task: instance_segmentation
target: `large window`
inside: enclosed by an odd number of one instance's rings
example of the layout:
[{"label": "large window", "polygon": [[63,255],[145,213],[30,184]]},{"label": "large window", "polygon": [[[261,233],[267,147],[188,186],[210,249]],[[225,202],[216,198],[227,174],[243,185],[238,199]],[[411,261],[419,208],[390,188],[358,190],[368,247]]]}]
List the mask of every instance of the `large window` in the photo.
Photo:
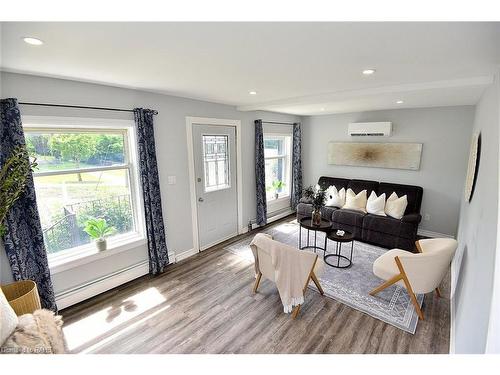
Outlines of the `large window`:
[{"label": "large window", "polygon": [[66,254],[76,249],[85,249],[92,240],[84,230],[87,221],[94,218],[104,218],[107,224],[112,227],[112,234],[108,239],[108,243],[129,237],[137,236],[141,231],[138,221],[138,214],[134,165],[135,155],[130,152],[136,149],[131,146],[131,128],[113,128],[109,129],[84,127],[61,128],[35,127],[29,125],[25,130],[26,141],[29,151],[37,158],[38,168],[34,173],[34,181],[44,240],[49,256]]},{"label": "large window", "polygon": [[288,198],[290,194],[290,185],[291,181],[290,177],[291,157],[291,136],[287,135],[264,134],[264,151],[265,163],[266,195],[268,202],[273,202],[281,199],[282,198]]}]

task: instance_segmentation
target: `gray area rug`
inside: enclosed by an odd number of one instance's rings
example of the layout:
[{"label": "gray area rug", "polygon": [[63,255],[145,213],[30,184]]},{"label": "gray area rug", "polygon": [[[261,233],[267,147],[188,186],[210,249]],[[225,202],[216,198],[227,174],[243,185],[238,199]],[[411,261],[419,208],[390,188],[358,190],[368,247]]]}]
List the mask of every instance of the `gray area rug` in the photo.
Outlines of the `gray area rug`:
[{"label": "gray area rug", "polygon": [[[368,293],[383,282],[373,274],[372,265],[379,256],[385,253],[387,249],[355,241],[354,245],[352,266],[345,269],[331,267],[325,264],[323,273],[318,277],[326,295],[327,296],[375,318],[383,321],[411,334],[415,333],[418,321],[418,317],[408,294],[402,286],[392,286],[372,297]],[[299,230],[298,223],[294,220],[268,229],[264,232],[272,235],[275,240],[297,247]],[[253,256],[249,245],[252,239],[251,237],[228,245],[224,249],[253,262]],[[317,242],[319,246],[324,246],[324,233],[318,232]],[[342,254],[349,256],[350,250],[350,244],[342,244]],[[335,243],[328,240],[327,252],[333,252]],[[305,245],[307,240],[307,231],[302,229],[302,244]],[[417,299],[421,307],[424,295],[417,295]],[[311,231],[310,239],[311,243],[314,239],[314,235]],[[309,288],[317,290],[312,283]],[[318,250],[318,254],[322,257],[323,252]],[[331,263],[333,258],[328,258]]]}]

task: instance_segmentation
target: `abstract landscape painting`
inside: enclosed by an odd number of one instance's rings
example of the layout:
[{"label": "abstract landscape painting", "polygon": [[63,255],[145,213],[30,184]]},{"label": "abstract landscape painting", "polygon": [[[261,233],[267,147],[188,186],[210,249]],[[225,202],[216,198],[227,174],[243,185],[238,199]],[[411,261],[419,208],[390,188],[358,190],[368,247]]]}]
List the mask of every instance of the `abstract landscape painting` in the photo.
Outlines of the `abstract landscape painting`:
[{"label": "abstract landscape painting", "polygon": [[330,142],[328,146],[328,164],[350,166],[371,167],[418,170],[420,166],[422,147],[422,143],[362,143],[340,142]]}]

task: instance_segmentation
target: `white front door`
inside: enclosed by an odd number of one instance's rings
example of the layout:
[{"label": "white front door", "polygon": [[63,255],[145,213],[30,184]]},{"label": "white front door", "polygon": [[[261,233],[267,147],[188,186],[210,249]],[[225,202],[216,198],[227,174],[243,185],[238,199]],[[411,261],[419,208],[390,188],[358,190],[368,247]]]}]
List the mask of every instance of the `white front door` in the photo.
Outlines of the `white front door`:
[{"label": "white front door", "polygon": [[193,124],[193,136],[194,164],[196,191],[199,245],[200,250],[204,250],[214,245],[238,234],[237,216],[236,155],[235,127]]}]

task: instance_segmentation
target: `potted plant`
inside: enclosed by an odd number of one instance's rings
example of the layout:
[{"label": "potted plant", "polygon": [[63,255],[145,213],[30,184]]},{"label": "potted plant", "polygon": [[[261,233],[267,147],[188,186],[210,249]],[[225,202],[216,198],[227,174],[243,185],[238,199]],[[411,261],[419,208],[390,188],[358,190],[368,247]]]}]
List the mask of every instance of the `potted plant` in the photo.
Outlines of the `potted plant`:
[{"label": "potted plant", "polygon": [[0,236],[3,236],[7,232],[4,223],[5,219],[10,209],[25,190],[26,186],[26,182],[30,172],[34,170],[37,166],[36,159],[30,160],[28,152],[25,146],[18,146],[13,149],[10,155],[5,161],[0,171]]},{"label": "potted plant", "polygon": [[272,182],[272,186],[267,187],[267,191],[274,191],[274,198],[277,199],[279,198],[279,190],[281,190],[285,185],[285,183],[283,181],[279,180],[275,180]]},{"label": "potted plant", "polygon": [[107,243],[105,237],[106,236],[114,233],[116,230],[115,228],[107,224],[105,219],[101,218],[92,218],[86,221],[84,230],[90,237],[94,239],[96,246],[99,251],[104,251],[107,247]]},{"label": "potted plant", "polygon": [[321,221],[321,209],[324,205],[326,198],[326,192],[318,186],[315,188],[311,186],[304,189],[303,196],[309,200],[310,200],[313,208],[312,217],[312,221],[313,225],[320,225]]}]

